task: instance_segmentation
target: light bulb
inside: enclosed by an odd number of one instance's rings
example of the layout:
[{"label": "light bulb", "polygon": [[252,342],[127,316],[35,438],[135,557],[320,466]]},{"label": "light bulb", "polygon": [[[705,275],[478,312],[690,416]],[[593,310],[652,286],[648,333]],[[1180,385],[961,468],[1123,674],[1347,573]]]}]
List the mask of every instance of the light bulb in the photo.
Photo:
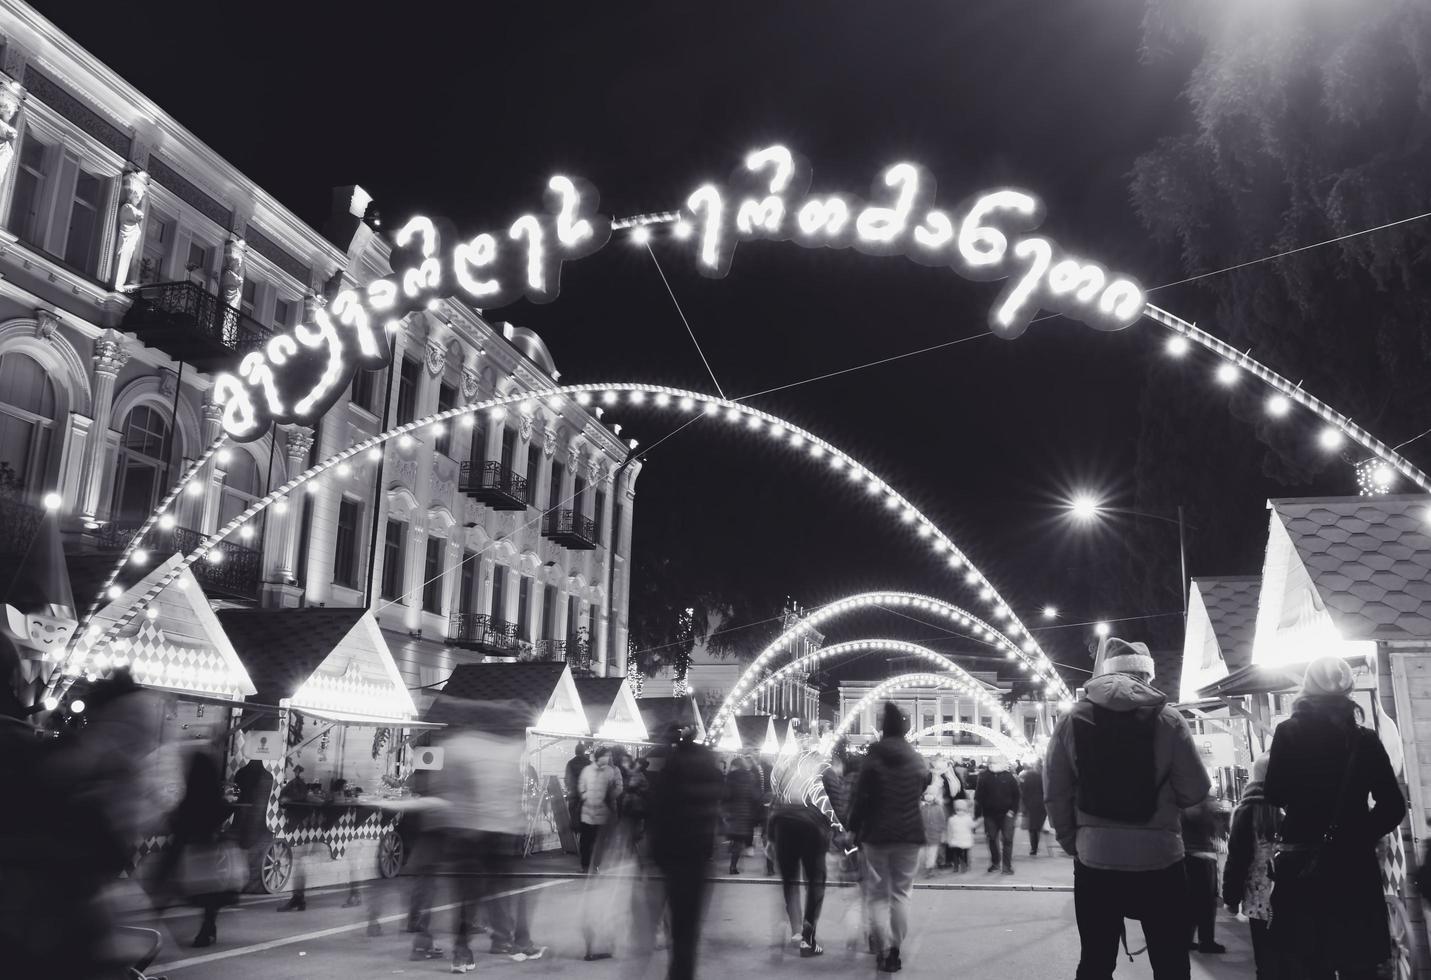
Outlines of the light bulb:
[{"label": "light bulb", "polygon": [[147,550],[141,548],[135,550],[131,555],[131,560],[135,565],[142,566],[147,564],[149,560],[149,555]]},{"label": "light bulb", "polygon": [[118,599],[122,595],[122,591],[118,585],[111,585],[106,591],[107,597],[112,600]]},{"label": "light bulb", "polygon": [[175,525],[175,519],[170,513],[165,513],[160,516],[158,523],[161,529],[167,530],[172,529]]},{"label": "light bulb", "polygon": [[634,245],[643,246],[649,243],[651,236],[649,228],[643,225],[633,228],[630,233],[630,240]]},{"label": "light bulb", "polygon": [[63,502],[62,497],[57,493],[52,491],[46,493],[42,498],[42,505],[48,511],[54,511],[60,508]]},{"label": "light bulb", "polygon": [[338,465],[336,469],[337,473],[340,477],[348,477],[351,473],[351,466],[346,461]]},{"label": "light bulb", "polygon": [[1239,379],[1240,373],[1237,367],[1229,363],[1224,363],[1219,365],[1215,373],[1216,380],[1221,384],[1225,386],[1230,386],[1236,384]]},{"label": "light bulb", "polygon": [[1042,613],[1044,618],[1050,620],[1057,618],[1058,614],[1058,611],[1056,607],[1052,605],[1046,605],[1043,609]]},{"label": "light bulb", "polygon": [[381,461],[383,454],[383,450],[377,446],[368,451],[366,455],[368,460],[371,462],[376,462]]},{"label": "light bulb", "polygon": [[1265,407],[1268,414],[1274,417],[1284,417],[1289,413],[1292,403],[1286,396],[1279,393],[1271,396],[1266,400]]},{"label": "light bulb", "polygon": [[407,450],[411,448],[414,444],[414,438],[408,434],[405,433],[398,437],[398,445],[400,449]]},{"label": "light bulb", "polygon": [[1176,357],[1184,356],[1188,352],[1190,345],[1186,337],[1180,335],[1176,335],[1168,339],[1166,346],[1166,350],[1169,355]]},{"label": "light bulb", "polygon": [[1341,447],[1345,440],[1344,434],[1337,428],[1333,426],[1327,426],[1318,434],[1318,443],[1324,450],[1333,451]]},{"label": "light bulb", "polygon": [[230,461],[232,454],[230,450],[225,448],[218,451],[216,455],[217,461],[222,464],[226,464]]},{"label": "light bulb", "polygon": [[249,540],[254,536],[254,531],[252,527],[248,525],[245,525],[240,528],[239,535],[244,540]]},{"label": "light bulb", "polygon": [[689,238],[693,230],[692,225],[684,219],[681,219],[676,222],[673,228],[673,236],[679,240],[685,240]]},{"label": "light bulb", "polygon": [[203,487],[202,483],[196,481],[192,481],[186,486],[185,491],[188,496],[200,496],[203,492]]},{"label": "light bulb", "polygon": [[1106,622],[1101,621],[1095,624],[1095,632],[1098,637],[1107,637],[1111,631],[1110,625]]}]

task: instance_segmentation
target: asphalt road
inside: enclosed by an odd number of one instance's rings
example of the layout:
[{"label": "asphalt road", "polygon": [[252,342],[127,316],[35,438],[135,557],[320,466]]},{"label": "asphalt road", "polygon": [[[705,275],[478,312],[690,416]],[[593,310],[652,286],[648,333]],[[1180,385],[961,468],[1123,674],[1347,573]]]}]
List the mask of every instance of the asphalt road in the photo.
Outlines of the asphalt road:
[{"label": "asphalt road", "polygon": [[[152,973],[163,973],[176,980],[326,978],[349,980],[395,976],[448,976],[449,960],[410,961],[411,936],[402,932],[407,880],[366,885],[361,906],[344,908],[344,890],[312,892],[305,913],[280,913],[273,897],[250,896],[220,916],[218,945],[197,951],[186,946],[197,927],[197,915],[188,909],[131,917],[130,923],[154,926],[166,934],[165,949]],[[911,930],[904,949],[905,976],[1000,980],[1028,977],[1072,977],[1079,950],[1070,892],[1060,887],[1069,865],[1042,858],[1011,879],[977,873],[957,879],[943,875],[917,887],[912,902]],[[586,898],[587,883],[575,876],[545,876],[502,880],[501,889],[526,889],[533,904],[533,940],[550,948],[541,959],[519,963],[488,953],[484,935],[474,941],[478,973],[509,980],[563,976],[592,980],[660,980],[666,967],[664,951],[644,960],[623,940],[631,920],[627,895],[602,890]],[[819,936],[827,951],[823,957],[803,960],[786,952],[779,884],[749,875],[713,882],[698,973],[709,978],[748,978],[777,969],[793,977],[873,976],[873,957],[846,949],[846,938],[856,935],[854,888],[830,888]],[[1223,916],[1218,936],[1230,949],[1224,957],[1193,955],[1194,978],[1252,977],[1253,971],[1245,924]],[[620,934],[614,959],[585,963],[582,924],[596,909],[609,915],[600,928]],[[434,921],[440,945],[450,949],[452,915],[448,882],[439,883]],[[1119,977],[1151,978],[1145,955],[1132,962],[1120,958]],[[383,935],[368,936],[369,921],[375,915],[382,923]],[[1142,945],[1135,923],[1129,937],[1134,949]]]}]

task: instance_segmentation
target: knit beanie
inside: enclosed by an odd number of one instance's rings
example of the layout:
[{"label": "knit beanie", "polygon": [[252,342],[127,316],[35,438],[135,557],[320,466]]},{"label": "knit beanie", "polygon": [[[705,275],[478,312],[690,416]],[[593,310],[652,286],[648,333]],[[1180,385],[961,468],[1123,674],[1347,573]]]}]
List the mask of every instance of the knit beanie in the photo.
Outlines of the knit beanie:
[{"label": "knit beanie", "polygon": [[1330,655],[1321,657],[1311,662],[1306,669],[1301,690],[1301,696],[1311,697],[1324,696],[1345,696],[1353,689],[1354,681],[1351,669],[1342,658]]},{"label": "knit beanie", "polygon": [[1265,782],[1270,762],[1270,753],[1264,753],[1253,761],[1251,775],[1253,781],[1260,782]]},{"label": "knit beanie", "polygon": [[1139,673],[1146,674],[1151,678],[1155,673],[1155,664],[1147,645],[1141,642],[1129,642],[1116,637],[1108,637],[1103,640],[1095,658],[1094,676],[1117,673]]},{"label": "knit beanie", "polygon": [[902,711],[892,702],[886,702],[884,706],[881,725],[882,736],[901,738],[908,732],[908,723]]}]

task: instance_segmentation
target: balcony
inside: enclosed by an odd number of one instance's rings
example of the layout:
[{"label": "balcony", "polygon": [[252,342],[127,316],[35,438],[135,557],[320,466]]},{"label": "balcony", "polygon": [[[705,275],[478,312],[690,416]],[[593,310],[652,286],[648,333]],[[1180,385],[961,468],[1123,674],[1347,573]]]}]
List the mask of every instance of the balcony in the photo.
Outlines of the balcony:
[{"label": "balcony", "polygon": [[592,670],[589,643],[574,639],[540,639],[534,642],[531,659],[537,661],[567,663],[575,674],[590,674]]},{"label": "balcony", "polygon": [[223,302],[200,286],[189,281],[141,285],[132,291],[133,303],[123,319],[122,329],[133,332],[146,345],[158,348],[177,360],[206,371],[235,365],[242,356],[263,346],[272,333],[257,321]]},{"label": "balcony", "polygon": [[524,511],[527,506],[527,480],[496,462],[477,462],[468,461],[460,463],[459,490],[497,511]]},{"label": "balcony", "polygon": [[30,549],[37,536],[45,514],[41,508],[27,503],[18,497],[0,493],[0,555],[6,558],[6,567],[12,569]]},{"label": "balcony", "polygon": [[593,521],[578,512],[568,509],[563,509],[549,514],[543,529],[542,535],[571,550],[593,550],[597,545],[596,535]]},{"label": "balcony", "polygon": [[515,656],[518,649],[516,626],[486,614],[456,613],[451,616],[446,644],[497,656]]},{"label": "balcony", "polygon": [[[256,602],[259,596],[262,573],[261,550],[222,540],[190,568],[208,598],[242,602]],[[155,525],[146,534],[141,546],[151,553],[149,567],[166,560],[174,553],[188,554],[201,544],[206,535],[192,529],[176,526],[167,530]],[[139,523],[109,522],[97,532],[98,546],[105,551],[123,551],[138,531]]]}]

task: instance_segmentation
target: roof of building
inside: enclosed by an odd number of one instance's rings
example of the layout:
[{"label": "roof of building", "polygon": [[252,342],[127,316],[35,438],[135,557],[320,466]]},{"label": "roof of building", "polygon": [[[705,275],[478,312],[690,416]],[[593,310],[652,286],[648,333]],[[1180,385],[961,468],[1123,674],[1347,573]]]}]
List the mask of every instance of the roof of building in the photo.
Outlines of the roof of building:
[{"label": "roof of building", "polygon": [[622,684],[626,682],[625,677],[578,677],[573,680],[592,731],[598,732],[609,715]]},{"label": "roof of building", "polygon": [[1275,499],[1269,502],[1283,524],[1328,613],[1343,638],[1351,640],[1410,640],[1431,638],[1431,524],[1426,520],[1431,497],[1419,493],[1373,497],[1350,497]]},{"label": "roof of building", "polygon": [[1261,575],[1200,577],[1194,579],[1202,599],[1221,654],[1229,673],[1251,664],[1258,603],[1261,587]]},{"label": "roof of building", "polygon": [[693,700],[689,697],[642,697],[637,700],[643,721],[649,733],[653,736],[661,734],[664,727],[675,721],[682,726],[698,724],[698,720]]},{"label": "roof of building", "polygon": [[770,729],[771,715],[760,714],[756,715],[740,715],[733,718],[743,747],[748,750],[760,751],[764,746],[765,741]]},{"label": "roof of building", "polygon": [[479,701],[501,701],[514,702],[530,710],[532,717],[529,723],[534,724],[549,702],[566,666],[563,662],[497,662],[457,665],[442,690],[443,697],[453,697]]},{"label": "roof of building", "polygon": [[304,683],[352,630],[367,610],[363,607],[311,607],[299,609],[228,609],[218,611],[216,615],[256,688],[253,700],[261,704],[277,704],[280,699],[293,697]]}]

